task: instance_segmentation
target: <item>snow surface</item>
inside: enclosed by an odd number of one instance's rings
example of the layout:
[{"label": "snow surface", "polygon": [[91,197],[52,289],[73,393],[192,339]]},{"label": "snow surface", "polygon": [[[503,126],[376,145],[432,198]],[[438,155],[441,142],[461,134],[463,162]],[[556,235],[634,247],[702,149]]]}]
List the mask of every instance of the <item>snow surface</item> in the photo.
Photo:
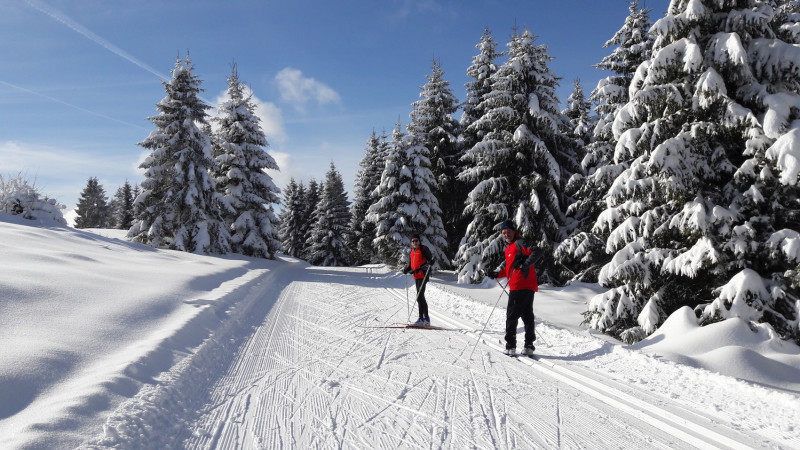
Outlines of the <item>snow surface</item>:
[{"label": "snow surface", "polygon": [[712,448],[800,448],[800,347],[777,338],[769,328],[732,319],[699,328],[690,309],[677,310],[650,338],[629,347],[580,325],[587,300],[604,290],[597,285],[578,283],[565,288],[542,287],[535,300],[539,360],[505,358],[501,353],[505,295],[496,281],[487,280],[482,285],[458,285],[455,274],[446,272],[433,278],[427,294],[433,324],[452,329],[447,331],[377,328],[413,317],[413,287],[406,297],[407,277],[383,267],[319,268],[285,256],[272,261],[233,256],[213,257],[154,249],[120,240],[125,231],[76,229],[0,214],[0,448],[556,448]]}]

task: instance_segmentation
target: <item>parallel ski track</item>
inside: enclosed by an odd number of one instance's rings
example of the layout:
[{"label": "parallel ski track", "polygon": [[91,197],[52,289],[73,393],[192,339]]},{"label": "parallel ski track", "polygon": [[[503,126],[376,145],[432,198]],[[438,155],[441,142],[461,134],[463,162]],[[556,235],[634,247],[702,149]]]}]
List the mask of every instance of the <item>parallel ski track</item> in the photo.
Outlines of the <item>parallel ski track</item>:
[{"label": "parallel ski track", "polygon": [[[669,410],[654,403],[641,399],[647,398],[650,394],[638,397],[613,386],[613,382],[606,380],[594,373],[587,375],[587,370],[548,360],[538,349],[536,358],[516,358],[522,363],[547,376],[572,387],[630,416],[637,421],[641,421],[668,433],[687,444],[697,448],[746,449],[770,445],[756,436],[744,436],[739,431],[717,425],[702,414],[666,400],[661,402],[671,405]],[[458,319],[437,314],[436,321],[450,327],[465,330],[474,329],[474,325],[468,324]],[[482,344],[500,353],[504,351],[503,346],[484,335],[480,339]],[[385,289],[398,299],[405,299],[396,289]],[[463,332],[478,340],[479,330]],[[429,291],[437,288],[431,283],[428,287]],[[729,437],[738,435],[739,439]]]},{"label": "parallel ski track", "polygon": [[185,448],[583,448],[595,447],[679,448],[752,448],[764,442],[712,423],[704,416],[668,401],[652,404],[641,390],[616,386],[609,380],[597,380],[585,369],[543,359],[514,362],[501,354],[501,346],[485,335],[480,341],[493,352],[476,352],[476,362],[463,361],[481,331],[474,325],[436,313],[436,322],[460,330],[455,332],[364,329],[367,324],[377,324],[375,310],[380,307],[380,323],[405,320],[409,309],[402,289],[384,287],[388,277],[363,277],[357,285],[336,283],[336,269],[318,269],[320,278],[288,284],[267,316],[237,351],[229,368],[209,389],[210,399],[182,442]]},{"label": "parallel ski track", "polygon": [[[480,448],[585,448],[594,446],[622,448],[626,447],[649,448],[690,448],[692,447],[647,424],[633,428],[625,421],[618,419],[616,409],[604,403],[587,402],[580,398],[580,393],[570,389],[566,392],[558,387],[558,380],[549,381],[553,378],[548,376],[540,380],[523,374],[516,364],[496,364],[510,360],[500,352],[490,352],[464,365],[464,360],[473,346],[468,345],[459,351],[454,349],[452,354],[461,370],[466,366],[472,378],[472,385],[468,392],[471,405],[466,410],[479,412],[476,418],[482,417],[486,422],[484,427],[490,440],[484,441]],[[443,318],[438,310],[434,319],[439,323],[460,330],[460,334],[474,341],[481,327],[451,318]],[[384,288],[387,293],[404,302],[405,298],[400,289]],[[507,398],[523,398],[530,394],[535,401],[508,403]],[[606,425],[589,426],[587,417],[593,417]],[[427,336],[428,333],[411,329],[398,332]],[[501,390],[505,400],[501,403],[495,400],[497,388]],[[475,361],[484,365],[481,370],[474,368]],[[555,393],[545,383],[556,385]],[[560,425],[566,426],[569,431],[563,434]],[[539,384],[542,386],[532,389],[532,384]],[[552,392],[543,396],[546,391]],[[636,443],[639,436],[641,441]]]}]

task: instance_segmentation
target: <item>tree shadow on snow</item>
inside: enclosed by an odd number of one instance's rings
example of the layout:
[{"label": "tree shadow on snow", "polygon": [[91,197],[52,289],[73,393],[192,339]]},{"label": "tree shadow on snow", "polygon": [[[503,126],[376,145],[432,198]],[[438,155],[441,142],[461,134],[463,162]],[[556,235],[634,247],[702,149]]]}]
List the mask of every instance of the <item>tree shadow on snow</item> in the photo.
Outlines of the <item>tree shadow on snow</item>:
[{"label": "tree shadow on snow", "polygon": [[[564,356],[536,354],[539,359],[544,359],[568,361],[586,361],[611,353],[615,345],[609,342],[605,342],[598,348],[581,354]],[[545,345],[541,340],[536,340],[537,348],[542,344],[542,348],[547,348],[551,346]]]}]

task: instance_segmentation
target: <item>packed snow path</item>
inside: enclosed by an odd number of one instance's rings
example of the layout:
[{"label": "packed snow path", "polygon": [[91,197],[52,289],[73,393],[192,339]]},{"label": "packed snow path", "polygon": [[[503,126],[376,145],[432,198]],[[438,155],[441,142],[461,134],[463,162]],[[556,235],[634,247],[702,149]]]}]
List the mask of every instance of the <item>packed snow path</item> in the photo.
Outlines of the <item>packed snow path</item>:
[{"label": "packed snow path", "polygon": [[792,448],[799,443],[769,439],[724,419],[724,412],[712,415],[684,403],[617,382],[557,355],[547,343],[567,345],[587,338],[540,324],[539,360],[509,358],[501,353],[499,325],[505,312],[498,308],[472,357],[468,360],[482,326],[443,309],[459,298],[432,283],[428,294],[433,322],[454,331],[376,328],[407,321],[413,301],[413,286],[407,304],[403,276],[367,268],[343,269],[286,264],[241,287],[250,291],[227,324],[195,354],[162,378],[161,383],[126,401],[108,421],[103,437],[89,444],[179,448],[611,448]]}]

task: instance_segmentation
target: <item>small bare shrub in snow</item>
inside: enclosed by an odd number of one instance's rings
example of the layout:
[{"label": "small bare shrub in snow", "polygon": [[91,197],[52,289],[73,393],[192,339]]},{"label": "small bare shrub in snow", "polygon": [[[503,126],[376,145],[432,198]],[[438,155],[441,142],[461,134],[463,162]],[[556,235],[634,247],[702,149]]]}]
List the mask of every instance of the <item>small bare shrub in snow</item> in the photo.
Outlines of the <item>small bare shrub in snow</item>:
[{"label": "small bare shrub in snow", "polygon": [[630,345],[638,342],[642,340],[647,337],[647,334],[641,326],[637,326],[632,328],[627,329],[621,333],[620,338],[624,343]]},{"label": "small bare shrub in snow", "polygon": [[67,225],[61,210],[65,208],[55,200],[41,195],[34,183],[31,183],[20,174],[15,177],[4,177],[0,174],[0,211],[8,214],[19,215],[26,219],[50,220],[63,225]]}]

